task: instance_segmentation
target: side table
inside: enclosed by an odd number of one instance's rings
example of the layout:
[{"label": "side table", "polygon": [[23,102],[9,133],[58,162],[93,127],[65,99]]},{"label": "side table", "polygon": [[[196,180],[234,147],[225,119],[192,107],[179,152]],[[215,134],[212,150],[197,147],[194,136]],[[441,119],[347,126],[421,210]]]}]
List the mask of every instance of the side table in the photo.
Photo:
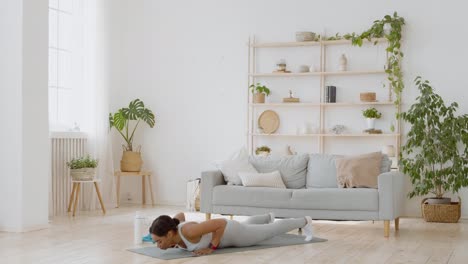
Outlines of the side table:
[{"label": "side table", "polygon": [[100,182],[100,179],[93,179],[95,180],[79,181],[72,180],[73,186],[69,201],[68,210],[66,211],[70,212],[73,205],[73,218],[75,215],[76,209],[78,202],[79,195],[82,183],[93,183],[95,187],[96,192],[100,202],[103,213],[103,214],[107,213],[104,206],[99,188],[97,183]]},{"label": "side table", "polygon": [[116,188],[117,198],[117,207],[121,206],[120,205],[120,180],[121,176],[141,176],[142,180],[142,205],[146,204],[146,192],[145,175],[148,179],[149,185],[149,189],[151,196],[152,205],[154,206],[154,198],[152,184],[151,178],[152,176],[152,172],[150,171],[131,172],[127,172],[115,171],[113,176],[117,177],[117,184]]}]

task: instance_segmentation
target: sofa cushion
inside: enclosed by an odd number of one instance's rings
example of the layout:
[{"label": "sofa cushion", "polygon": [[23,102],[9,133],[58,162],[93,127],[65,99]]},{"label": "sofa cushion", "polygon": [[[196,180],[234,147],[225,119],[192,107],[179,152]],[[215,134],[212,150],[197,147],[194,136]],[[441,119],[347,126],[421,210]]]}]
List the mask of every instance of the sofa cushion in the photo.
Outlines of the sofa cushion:
[{"label": "sofa cushion", "polygon": [[238,174],[240,172],[246,172],[255,173],[257,172],[253,166],[249,163],[248,159],[247,149],[243,148],[231,155],[229,159],[222,161],[216,162],[216,165],[223,175],[225,180],[228,185],[242,185],[241,179]]},{"label": "sofa cushion", "polygon": [[337,155],[321,154],[310,154],[308,164],[307,171],[306,184],[307,188],[336,188],[338,187],[336,174],[337,176],[336,168],[335,159],[342,156]]},{"label": "sofa cushion", "polygon": [[281,175],[279,171],[272,171],[274,172],[266,173],[255,173],[243,172],[239,172],[239,175],[242,181],[242,185],[246,187],[262,187],[281,188],[285,189],[286,187],[281,177]]},{"label": "sofa cushion", "polygon": [[311,189],[293,190],[290,208],[299,209],[331,210],[354,210],[373,211],[378,210],[378,192],[376,189],[362,188],[315,188]]},{"label": "sofa cushion", "polygon": [[381,174],[386,172],[390,172],[391,168],[392,162],[388,156],[389,155],[383,154],[382,157],[382,159],[380,171]]},{"label": "sofa cushion", "polygon": [[345,188],[362,187],[377,188],[378,183],[377,178],[380,173],[382,160],[382,152],[374,152],[366,154],[354,156],[338,159],[336,160],[337,172],[338,186]]},{"label": "sofa cushion", "polygon": [[[336,165],[336,159],[346,157],[341,155],[319,154],[310,154],[308,164],[307,170],[306,185],[307,188],[338,188]],[[392,162],[386,154],[382,155],[382,160],[380,169],[380,173],[390,172]]]},{"label": "sofa cushion", "polygon": [[281,157],[282,158],[269,157],[251,156],[249,160],[258,172],[264,173],[279,170],[281,174],[283,181],[287,188],[295,189],[304,188],[306,184],[306,179],[308,159],[308,154],[303,154],[301,155],[293,155]]},{"label": "sofa cushion", "polygon": [[227,185],[220,185],[213,188],[213,205],[240,206],[258,207],[275,208],[288,208],[291,199],[293,189],[285,189],[262,187],[250,187]]}]

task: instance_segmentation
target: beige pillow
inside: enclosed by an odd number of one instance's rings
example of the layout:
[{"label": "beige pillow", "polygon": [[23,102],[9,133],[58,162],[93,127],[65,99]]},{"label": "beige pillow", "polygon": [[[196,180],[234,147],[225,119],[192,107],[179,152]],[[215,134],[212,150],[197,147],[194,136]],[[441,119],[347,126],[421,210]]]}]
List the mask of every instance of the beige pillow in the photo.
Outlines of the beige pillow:
[{"label": "beige pillow", "polygon": [[336,159],[337,177],[338,186],[344,188],[362,187],[377,188],[378,183],[377,178],[380,173],[380,169],[382,160],[382,152],[375,152],[356,156],[352,156],[339,159]]},{"label": "beige pillow", "polygon": [[279,171],[272,171],[274,172],[264,173],[257,173],[243,172],[239,172],[239,176],[241,180],[243,185],[247,187],[264,187],[281,188],[285,189],[286,187],[282,179],[281,175]]}]

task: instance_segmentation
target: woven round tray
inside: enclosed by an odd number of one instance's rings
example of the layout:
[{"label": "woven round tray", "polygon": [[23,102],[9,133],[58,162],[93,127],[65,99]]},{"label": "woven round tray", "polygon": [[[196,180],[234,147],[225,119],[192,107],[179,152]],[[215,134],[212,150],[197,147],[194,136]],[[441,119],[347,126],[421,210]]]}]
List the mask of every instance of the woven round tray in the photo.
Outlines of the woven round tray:
[{"label": "woven round tray", "polygon": [[258,121],[258,126],[263,129],[263,132],[267,134],[271,134],[275,132],[278,128],[280,124],[280,120],[278,114],[275,112],[271,110],[266,110],[259,116]]},{"label": "woven round tray", "polygon": [[461,198],[458,196],[459,202],[451,202],[451,204],[430,204],[426,203],[427,198],[423,199],[421,203],[421,208],[424,219],[428,222],[457,223],[461,216]]}]

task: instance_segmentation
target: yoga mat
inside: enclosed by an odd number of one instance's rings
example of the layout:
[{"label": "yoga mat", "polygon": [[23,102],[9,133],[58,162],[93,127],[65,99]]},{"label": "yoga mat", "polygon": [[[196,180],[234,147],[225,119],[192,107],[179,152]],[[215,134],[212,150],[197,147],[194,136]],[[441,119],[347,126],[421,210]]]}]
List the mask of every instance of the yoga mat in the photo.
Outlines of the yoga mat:
[{"label": "yoga mat", "polygon": [[[281,234],[283,235],[276,236],[259,244],[259,245],[247,247],[235,247],[218,249],[214,251],[211,255],[216,254],[220,254],[240,252],[245,251],[262,249],[294,245],[307,244],[309,243],[324,242],[328,240],[316,237],[310,242],[304,241],[304,236],[301,236],[293,234]],[[196,255],[191,252],[178,248],[172,248],[165,250],[158,249],[156,245],[151,245],[153,246],[139,248],[127,249],[132,252],[148,256],[155,258],[166,260],[182,258],[196,257]]]}]

